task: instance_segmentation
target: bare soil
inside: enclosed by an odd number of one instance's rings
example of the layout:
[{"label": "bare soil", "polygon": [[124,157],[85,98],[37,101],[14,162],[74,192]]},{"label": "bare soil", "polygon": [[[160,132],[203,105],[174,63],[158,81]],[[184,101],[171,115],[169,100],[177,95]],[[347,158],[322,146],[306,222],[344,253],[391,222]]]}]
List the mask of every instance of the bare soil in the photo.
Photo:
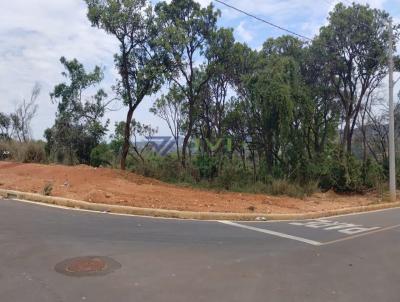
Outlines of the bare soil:
[{"label": "bare soil", "polygon": [[206,212],[225,212],[248,213],[254,212],[267,214],[276,213],[299,213],[318,212],[373,204],[379,202],[377,195],[373,193],[362,195],[339,195],[332,192],[318,193],[304,199],[299,199],[283,196],[271,196],[260,194],[252,194],[225,192],[217,192],[176,186],[127,172],[105,168],[95,168],[81,165],[73,167],[56,165],[25,164],[0,161],[0,188],[35,193],[42,193],[45,186],[51,184],[53,189],[51,195],[96,203],[152,208]]}]

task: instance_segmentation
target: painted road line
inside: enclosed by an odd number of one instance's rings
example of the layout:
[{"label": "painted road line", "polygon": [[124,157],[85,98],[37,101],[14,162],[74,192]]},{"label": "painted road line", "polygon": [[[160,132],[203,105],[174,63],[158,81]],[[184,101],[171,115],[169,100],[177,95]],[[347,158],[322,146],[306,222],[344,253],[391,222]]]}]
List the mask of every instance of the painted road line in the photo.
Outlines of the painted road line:
[{"label": "painted road line", "polygon": [[380,227],[365,227],[361,225],[349,223],[334,221],[329,220],[325,219],[320,219],[316,220],[302,222],[294,222],[288,223],[291,225],[309,228],[322,230],[323,231],[336,231],[343,234],[350,235],[354,235],[374,231],[380,229]]},{"label": "painted road line", "polygon": [[250,230],[275,236],[287,239],[289,239],[305,243],[316,246],[320,246],[324,244],[322,243],[317,241],[311,240],[304,238],[290,235],[283,233],[265,229],[259,228],[254,227],[240,224],[229,221],[219,221],[220,223],[236,227]]},{"label": "painted road line", "polygon": [[326,242],[325,242],[321,245],[327,245],[337,243],[344,241],[355,239],[361,237],[368,236],[366,235],[371,235],[382,232],[391,230],[400,227],[400,224],[396,225],[383,228],[381,228],[368,232],[351,236]]}]

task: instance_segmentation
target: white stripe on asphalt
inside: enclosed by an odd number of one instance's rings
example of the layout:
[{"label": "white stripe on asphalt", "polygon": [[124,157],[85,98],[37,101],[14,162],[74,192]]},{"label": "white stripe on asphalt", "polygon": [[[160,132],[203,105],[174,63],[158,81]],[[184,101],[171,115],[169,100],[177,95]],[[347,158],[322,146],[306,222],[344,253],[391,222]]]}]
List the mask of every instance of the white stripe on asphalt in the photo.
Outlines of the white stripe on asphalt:
[{"label": "white stripe on asphalt", "polygon": [[221,223],[232,226],[236,227],[250,230],[267,234],[279,237],[293,240],[305,243],[316,246],[320,246],[324,244],[322,243],[317,241],[311,240],[304,238],[290,235],[278,232],[265,229],[259,228],[254,227],[240,224],[229,221],[218,221]]}]

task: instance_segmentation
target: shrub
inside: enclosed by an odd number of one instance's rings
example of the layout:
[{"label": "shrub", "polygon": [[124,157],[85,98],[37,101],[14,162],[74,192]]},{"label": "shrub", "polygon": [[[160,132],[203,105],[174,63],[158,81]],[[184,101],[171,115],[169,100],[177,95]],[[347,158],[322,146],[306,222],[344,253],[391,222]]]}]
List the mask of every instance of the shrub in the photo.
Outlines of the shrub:
[{"label": "shrub", "polygon": [[53,188],[53,187],[52,183],[47,183],[44,187],[42,191],[42,194],[46,196],[50,196],[52,192]]},{"label": "shrub", "polygon": [[138,160],[132,164],[133,166],[132,168],[134,172],[147,177],[152,177],[163,181],[175,183],[179,183],[179,182],[192,184],[200,181],[198,170],[194,167],[189,164],[186,169],[183,168],[180,161],[175,154],[170,154],[164,157],[159,156],[156,154],[151,153],[144,156],[144,161]]},{"label": "shrub", "polygon": [[25,143],[18,142],[12,141],[4,141],[0,143],[0,153],[4,155],[0,159],[8,159],[20,162],[29,163],[43,163],[47,161],[46,152],[45,153],[44,143],[40,141],[33,141]]},{"label": "shrub", "polygon": [[238,163],[226,162],[223,166],[219,174],[215,180],[216,186],[228,190],[243,191],[247,187],[252,184],[252,175],[251,171],[243,169]]},{"label": "shrub", "polygon": [[286,195],[291,197],[302,198],[306,195],[303,189],[298,185],[287,182],[289,181],[283,180],[276,180],[271,183],[271,184],[267,185],[267,189],[266,190],[269,194],[274,195]]},{"label": "shrub", "polygon": [[93,149],[92,150],[90,156],[90,162],[92,166],[97,167],[103,166],[107,166],[111,165],[111,163],[113,156],[112,152],[107,144],[103,143],[97,146]]},{"label": "shrub", "polygon": [[359,192],[363,190],[362,165],[360,161],[354,155],[350,154],[343,154],[343,151],[339,150],[335,150],[331,156],[328,170],[327,168],[326,174],[321,176],[320,185],[322,189],[327,190],[332,189],[338,192]]},{"label": "shrub", "polygon": [[8,141],[0,141],[0,160],[3,160],[12,159],[12,154],[11,156],[12,149],[11,151],[10,145]]},{"label": "shrub", "polygon": [[204,154],[205,155],[200,155],[196,157],[193,163],[195,168],[196,167],[199,171],[200,175],[201,178],[212,179],[217,176],[218,168],[217,159]]},{"label": "shrub", "polygon": [[363,165],[362,170],[362,174],[364,185],[368,188],[376,188],[376,189],[380,188],[385,180],[385,177],[384,172],[382,166],[377,164],[376,162],[371,160],[372,159],[367,159],[366,163]]},{"label": "shrub", "polygon": [[27,163],[44,163],[46,160],[46,153],[44,147],[44,143],[30,142],[22,146],[22,162]]}]

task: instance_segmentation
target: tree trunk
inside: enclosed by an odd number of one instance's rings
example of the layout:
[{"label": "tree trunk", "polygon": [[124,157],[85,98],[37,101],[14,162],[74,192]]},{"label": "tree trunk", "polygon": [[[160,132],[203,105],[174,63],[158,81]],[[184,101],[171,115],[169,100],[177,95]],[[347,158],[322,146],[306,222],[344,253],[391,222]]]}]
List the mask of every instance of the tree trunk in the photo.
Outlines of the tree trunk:
[{"label": "tree trunk", "polygon": [[272,174],[273,164],[274,164],[273,149],[273,137],[272,133],[268,133],[267,138],[267,144],[265,152],[266,160],[267,165],[268,173]]},{"label": "tree trunk", "polygon": [[180,160],[180,155],[179,140],[179,136],[178,134],[175,138],[175,140],[177,151],[177,156],[179,162]]},{"label": "tree trunk", "polygon": [[187,153],[187,149],[189,142],[190,137],[191,135],[191,131],[188,130],[188,131],[185,136],[183,141],[182,150],[182,157],[181,161],[183,169],[184,168],[186,168],[186,161]]},{"label": "tree trunk", "polygon": [[127,116],[125,127],[124,138],[124,142],[122,150],[121,159],[121,170],[126,170],[126,162],[127,156],[129,152],[130,143],[131,129],[131,124],[133,116],[134,111],[134,107],[130,107],[128,111]]},{"label": "tree trunk", "polygon": [[346,116],[345,123],[345,125],[343,135],[342,145],[344,153],[346,153],[350,154],[352,149],[352,133],[350,128],[351,126],[351,120],[350,116]]},{"label": "tree trunk", "polygon": [[183,141],[182,150],[182,154],[181,163],[183,168],[187,168],[186,167],[187,149],[192,132],[194,122],[193,121],[193,101],[190,101],[189,106],[189,113],[188,120],[189,118],[187,130]]},{"label": "tree trunk", "polygon": [[346,141],[347,149],[347,153],[350,154],[352,153],[352,138],[353,134],[352,131],[349,131],[347,137],[347,143]]}]

